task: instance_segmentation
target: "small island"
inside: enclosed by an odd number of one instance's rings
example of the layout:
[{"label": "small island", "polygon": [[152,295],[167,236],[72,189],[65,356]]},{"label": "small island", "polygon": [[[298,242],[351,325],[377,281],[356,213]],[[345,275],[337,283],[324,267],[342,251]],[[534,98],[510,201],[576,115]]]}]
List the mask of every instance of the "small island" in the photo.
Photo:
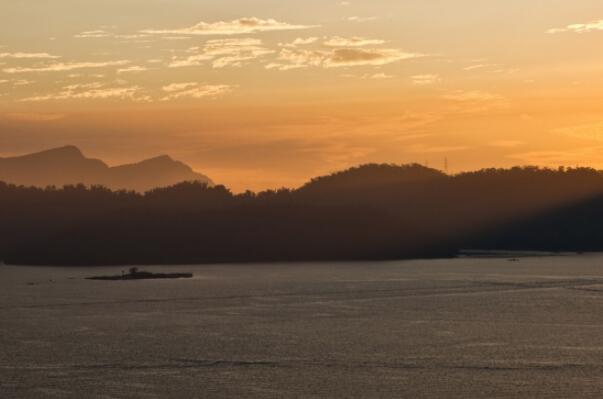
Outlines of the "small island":
[{"label": "small island", "polygon": [[121,275],[111,276],[102,276],[90,277],[86,280],[118,281],[144,280],[153,279],[175,279],[192,278],[194,274],[190,273],[155,273],[140,271],[135,267],[130,268],[127,274],[123,272]]}]

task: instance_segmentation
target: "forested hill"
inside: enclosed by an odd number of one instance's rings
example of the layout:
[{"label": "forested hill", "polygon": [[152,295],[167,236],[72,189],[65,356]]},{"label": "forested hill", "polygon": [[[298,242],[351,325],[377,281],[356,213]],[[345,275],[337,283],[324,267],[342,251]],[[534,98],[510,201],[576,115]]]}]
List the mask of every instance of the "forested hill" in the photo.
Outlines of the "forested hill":
[{"label": "forested hill", "polygon": [[0,183],[0,259],[14,264],[168,264],[222,262],[388,259],[452,256],[463,248],[580,251],[603,250],[603,173],[585,168],[556,170],[533,168],[489,169],[451,176],[417,165],[381,165],[371,164],[317,178],[298,189],[233,194],[223,186],[211,187],[201,183],[184,183],[142,194],[99,187],[72,186],[45,189],[22,187]]}]

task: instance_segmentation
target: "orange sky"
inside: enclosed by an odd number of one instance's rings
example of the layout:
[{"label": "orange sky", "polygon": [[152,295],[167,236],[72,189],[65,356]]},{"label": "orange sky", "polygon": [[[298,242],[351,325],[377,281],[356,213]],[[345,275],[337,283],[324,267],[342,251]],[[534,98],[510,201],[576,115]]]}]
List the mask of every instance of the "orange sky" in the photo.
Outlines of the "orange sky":
[{"label": "orange sky", "polygon": [[592,0],[569,0],[485,2],[481,0],[433,1],[306,1],[301,4],[285,1],[104,0],[100,1],[56,0],[47,4],[28,0],[0,3],[0,156],[24,153],[67,144],[77,145],[88,155],[114,163],[131,162],[166,152],[237,191],[299,185],[310,177],[364,162],[422,162],[442,169],[446,156],[453,171],[518,164],[603,166],[603,52],[603,3]]}]

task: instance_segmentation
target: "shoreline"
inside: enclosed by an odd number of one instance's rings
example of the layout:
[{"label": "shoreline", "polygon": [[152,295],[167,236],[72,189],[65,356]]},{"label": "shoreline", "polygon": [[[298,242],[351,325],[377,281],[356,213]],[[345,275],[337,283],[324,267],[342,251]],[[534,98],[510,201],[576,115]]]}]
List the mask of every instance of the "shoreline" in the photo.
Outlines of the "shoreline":
[{"label": "shoreline", "polygon": [[[264,260],[242,261],[212,261],[188,263],[171,262],[169,263],[156,263],[152,262],[144,263],[115,263],[99,264],[95,263],[65,264],[55,263],[35,264],[0,263],[0,270],[3,266],[8,267],[44,267],[75,268],[84,267],[93,269],[107,267],[135,267],[139,266],[152,267],[196,267],[218,265],[248,265],[271,264],[288,264],[355,263],[374,262],[379,263],[409,261],[430,260],[475,259],[513,259],[574,256],[590,256],[603,254],[603,251],[562,251],[558,252],[533,250],[475,250],[460,250],[457,255],[451,256],[417,257],[413,258],[373,259],[329,259],[301,260]],[[100,276],[103,277],[122,277],[120,276]]]}]

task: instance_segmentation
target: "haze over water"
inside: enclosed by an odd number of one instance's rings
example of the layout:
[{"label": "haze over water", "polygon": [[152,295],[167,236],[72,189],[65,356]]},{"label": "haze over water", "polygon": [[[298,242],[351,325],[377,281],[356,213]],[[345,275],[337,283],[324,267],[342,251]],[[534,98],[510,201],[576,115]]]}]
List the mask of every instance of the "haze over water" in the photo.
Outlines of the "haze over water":
[{"label": "haze over water", "polygon": [[525,258],[519,260],[466,258],[430,261],[191,266],[187,267],[143,267],[150,271],[191,271],[196,278],[188,280],[117,282],[83,281],[90,275],[119,274],[123,268],[66,268],[0,267],[0,398],[151,398],[155,397],[270,398],[380,398],[403,397],[428,398],[595,398],[602,392],[603,313],[603,256],[599,255]]}]

